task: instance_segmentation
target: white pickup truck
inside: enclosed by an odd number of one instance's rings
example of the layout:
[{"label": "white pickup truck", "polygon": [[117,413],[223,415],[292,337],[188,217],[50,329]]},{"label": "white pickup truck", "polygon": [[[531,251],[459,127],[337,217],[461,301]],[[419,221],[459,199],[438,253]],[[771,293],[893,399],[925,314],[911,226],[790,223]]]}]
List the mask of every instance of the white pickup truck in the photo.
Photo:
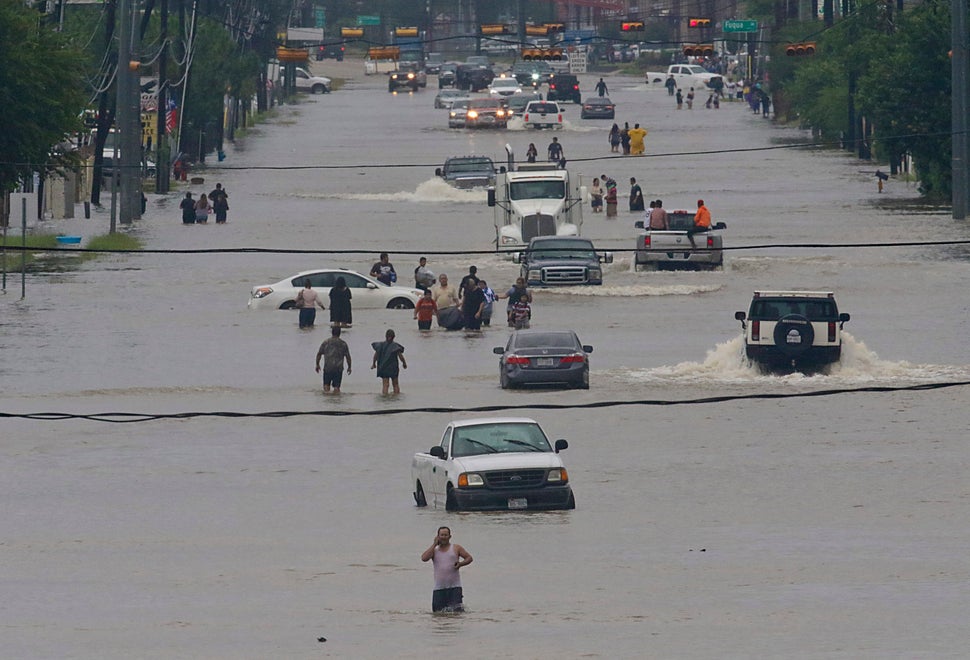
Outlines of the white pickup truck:
[{"label": "white pickup truck", "polygon": [[468,510],[575,509],[575,499],[569,484],[568,473],[558,453],[568,447],[566,440],[560,439],[551,444],[537,422],[527,418],[481,418],[451,422],[446,429],[440,443],[428,451],[415,454],[412,461],[411,476],[414,500],[418,506],[444,507],[447,511]]},{"label": "white pickup truck", "polygon": [[646,72],[645,82],[649,85],[657,85],[664,86],[667,79],[673,76],[678,88],[693,87],[699,89],[708,89],[723,88],[723,78],[718,74],[710,73],[701,66],[696,64],[675,64],[668,66],[667,72],[650,71]]},{"label": "white pickup truck", "polygon": [[658,230],[644,229],[644,220],[635,221],[635,227],[645,230],[636,238],[635,270],[658,270],[667,268],[706,269],[714,270],[723,266],[723,241],[720,231],[727,228],[724,222],[716,222],[710,230],[691,233],[687,231],[694,228],[694,212],[682,210],[668,211],[668,230]]}]

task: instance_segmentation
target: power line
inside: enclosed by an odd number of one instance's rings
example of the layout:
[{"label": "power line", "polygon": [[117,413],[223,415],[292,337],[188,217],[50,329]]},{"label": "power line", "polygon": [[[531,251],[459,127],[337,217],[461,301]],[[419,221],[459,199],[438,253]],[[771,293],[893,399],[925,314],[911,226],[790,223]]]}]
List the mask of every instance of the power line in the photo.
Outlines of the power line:
[{"label": "power line", "polygon": [[262,418],[273,419],[303,417],[369,417],[421,413],[436,414],[480,413],[523,410],[589,410],[632,406],[639,407],[654,407],[715,404],[728,402],[811,398],[858,394],[871,394],[928,391],[968,386],[970,381],[953,381],[900,386],[867,386],[855,388],[834,388],[805,392],[737,394],[679,400],[657,399],[611,400],[578,404],[524,404],[465,407],[441,406],[348,411],[344,410],[270,411],[249,413],[232,411],[200,411],[160,414],[121,412],[109,412],[85,414],[53,412],[25,413],[10,413],[0,412],[0,418],[48,421],[81,420],[111,423],[135,423],[176,419],[214,418],[245,419]]}]

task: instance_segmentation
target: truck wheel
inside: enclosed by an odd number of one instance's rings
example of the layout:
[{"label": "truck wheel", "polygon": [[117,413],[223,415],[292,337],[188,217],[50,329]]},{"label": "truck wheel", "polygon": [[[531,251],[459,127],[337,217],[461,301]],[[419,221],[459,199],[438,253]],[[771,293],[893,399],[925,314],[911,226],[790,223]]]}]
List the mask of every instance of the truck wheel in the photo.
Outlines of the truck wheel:
[{"label": "truck wheel", "polygon": [[780,319],[775,326],[773,337],[776,348],[783,354],[790,357],[796,357],[808,351],[812,346],[814,339],[814,329],[808,319],[801,315],[791,314]]},{"label": "truck wheel", "polygon": [[311,94],[321,94],[326,93],[327,90],[325,85],[319,83],[314,85],[311,89]]},{"label": "truck wheel", "polygon": [[447,491],[446,498],[446,511],[458,511],[459,509],[458,503],[453,491],[453,488],[449,486]]},{"label": "truck wheel", "polygon": [[420,480],[416,484],[416,490],[413,494],[417,507],[423,507],[427,506],[426,496],[425,495]]}]

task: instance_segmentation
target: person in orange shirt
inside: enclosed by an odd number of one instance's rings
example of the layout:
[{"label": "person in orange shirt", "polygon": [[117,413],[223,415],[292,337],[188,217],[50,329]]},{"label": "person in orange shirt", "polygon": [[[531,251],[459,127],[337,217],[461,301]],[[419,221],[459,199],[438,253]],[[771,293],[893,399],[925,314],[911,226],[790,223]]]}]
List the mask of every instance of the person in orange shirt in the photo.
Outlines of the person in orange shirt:
[{"label": "person in orange shirt", "polygon": [[687,232],[692,246],[694,243],[693,233],[709,231],[711,228],[711,216],[710,212],[705,205],[704,200],[700,199],[697,202],[697,209],[694,220],[694,227]]},{"label": "person in orange shirt", "polygon": [[418,320],[418,326],[419,330],[430,330],[432,320],[436,315],[438,310],[435,302],[432,297],[430,289],[425,289],[424,293],[422,298],[418,300],[415,306],[414,318]]}]

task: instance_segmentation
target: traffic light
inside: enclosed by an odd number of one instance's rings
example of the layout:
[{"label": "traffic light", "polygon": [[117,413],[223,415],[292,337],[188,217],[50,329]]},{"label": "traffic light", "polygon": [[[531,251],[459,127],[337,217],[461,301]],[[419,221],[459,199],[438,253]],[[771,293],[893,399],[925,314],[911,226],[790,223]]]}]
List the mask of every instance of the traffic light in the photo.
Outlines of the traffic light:
[{"label": "traffic light", "polygon": [[548,32],[546,26],[542,25],[539,26],[535,25],[527,25],[525,29],[528,36],[547,36]]},{"label": "traffic light", "polygon": [[395,29],[395,36],[400,37],[417,37],[419,32],[417,27],[399,27]]},{"label": "traffic light", "polygon": [[342,27],[340,31],[341,37],[363,37],[364,33],[364,29],[361,27]]},{"label": "traffic light", "polygon": [[790,57],[815,55],[816,49],[816,42],[805,42],[790,44],[785,48],[786,55]]},{"label": "traffic light", "polygon": [[564,24],[560,23],[545,23],[544,26],[546,28],[547,34],[551,34],[561,32],[563,32],[565,28]]},{"label": "traffic light", "polygon": [[688,27],[693,28],[706,28],[711,27],[713,21],[709,18],[689,18],[688,23]]},{"label": "traffic light", "polygon": [[384,47],[372,47],[368,49],[368,58],[372,60],[398,60],[400,55],[400,48],[396,46],[386,46]]},{"label": "traffic light", "polygon": [[640,32],[644,31],[644,26],[643,22],[623,22],[621,25],[621,30],[625,32]]},{"label": "traffic light", "polygon": [[713,44],[685,44],[682,48],[683,54],[688,57],[698,57],[703,56],[708,57],[713,56],[714,52]]},{"label": "traffic light", "polygon": [[524,61],[561,61],[563,50],[560,48],[541,49],[537,48],[523,48],[521,52],[521,59]]},{"label": "traffic light", "polygon": [[479,26],[481,35],[504,35],[509,34],[508,26],[501,24],[483,24]]}]

